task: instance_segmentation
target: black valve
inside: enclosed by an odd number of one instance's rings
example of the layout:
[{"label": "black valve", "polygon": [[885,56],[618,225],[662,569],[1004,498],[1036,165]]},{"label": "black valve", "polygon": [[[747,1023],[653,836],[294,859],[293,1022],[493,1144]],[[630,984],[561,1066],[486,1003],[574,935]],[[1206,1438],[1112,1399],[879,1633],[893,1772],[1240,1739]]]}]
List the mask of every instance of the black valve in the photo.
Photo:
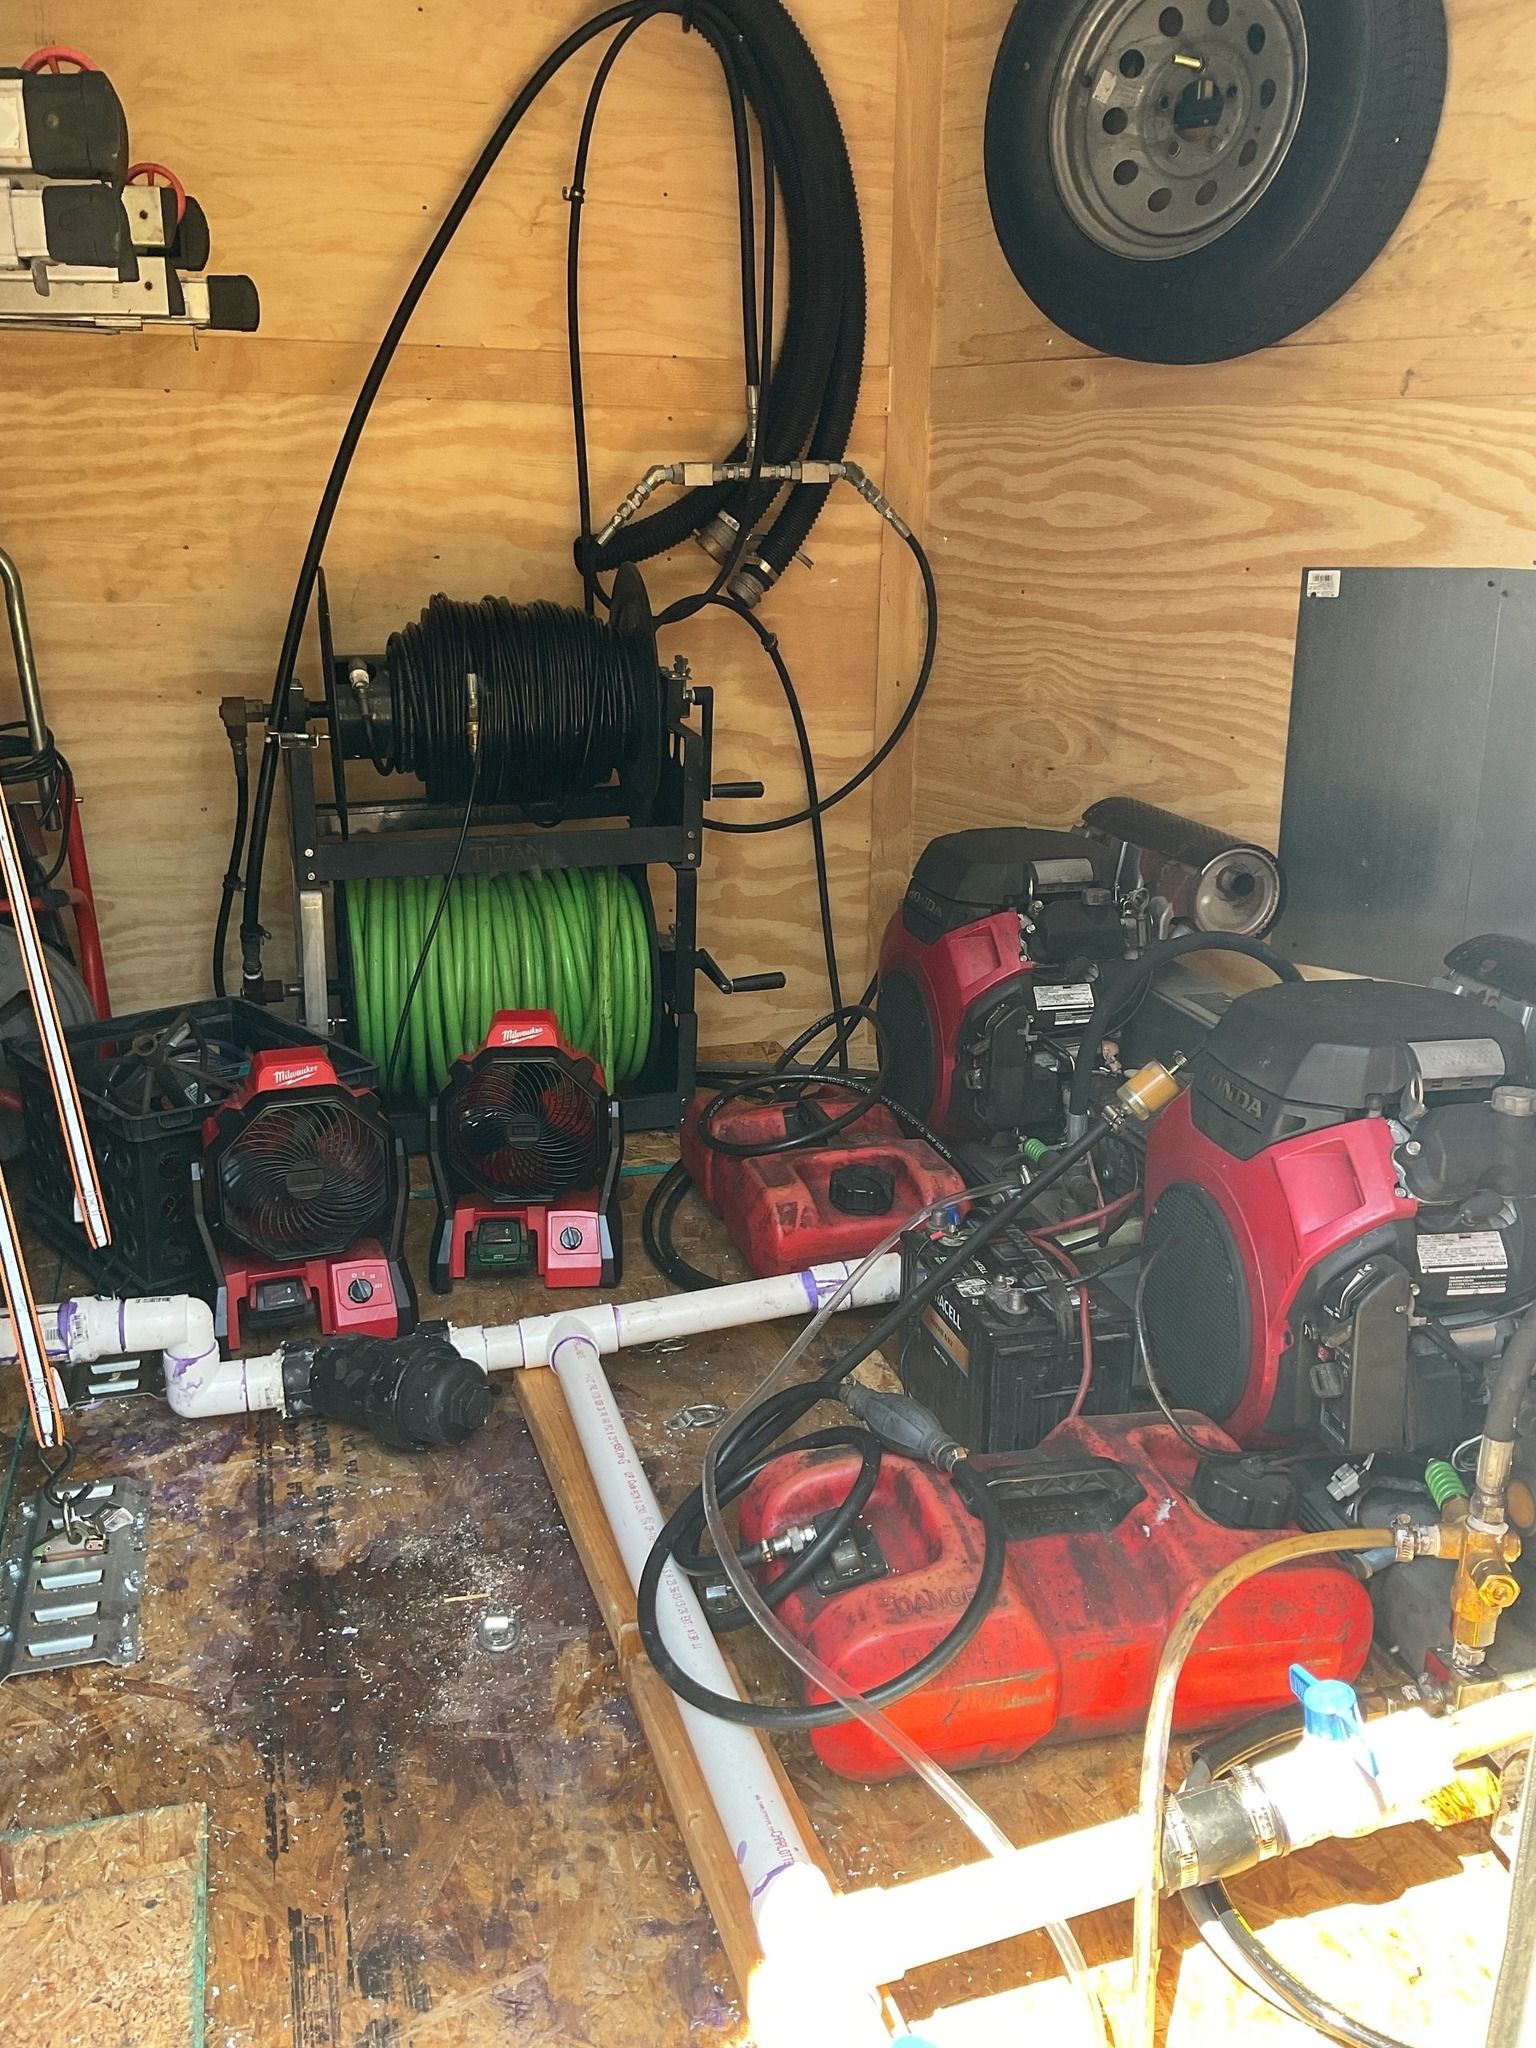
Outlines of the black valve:
[{"label": "black valve", "polygon": [[285,1391],[290,1412],[321,1415],[366,1428],[389,1448],[409,1450],[461,1445],[487,1421],[494,1395],[484,1372],[454,1349],[440,1324],[394,1339],[356,1335],[333,1336],[311,1347],[289,1346],[284,1361]]}]

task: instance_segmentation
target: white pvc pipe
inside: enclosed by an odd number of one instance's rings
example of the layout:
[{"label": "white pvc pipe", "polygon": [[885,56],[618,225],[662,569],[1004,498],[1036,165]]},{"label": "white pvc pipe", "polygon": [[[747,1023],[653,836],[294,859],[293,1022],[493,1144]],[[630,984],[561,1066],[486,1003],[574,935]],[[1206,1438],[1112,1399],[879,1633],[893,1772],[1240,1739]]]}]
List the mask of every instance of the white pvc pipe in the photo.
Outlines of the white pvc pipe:
[{"label": "white pvc pipe", "polygon": [[[97,1296],[77,1297],[40,1312],[49,1358],[77,1364],[155,1350],[164,1355],[167,1400],[176,1413],[189,1418],[283,1408],[282,1353],[252,1359],[224,1360],[220,1355],[210,1307],[198,1297],[180,1295],[126,1300]],[[16,1348],[10,1317],[0,1317],[0,1361],[15,1360]]]},{"label": "white pvc pipe", "polygon": [[[797,1943],[795,1971],[782,1981],[775,1977],[763,2012],[755,1995],[751,2012],[758,2038],[790,2042],[801,2048],[889,2048],[874,1979],[851,1978],[840,1955],[823,1948],[815,1930],[824,1930],[834,1894],[810,1855],[758,1733],[678,1702],[681,1720],[736,1860],[765,1949],[774,1928],[811,1929],[811,1936]],[[579,1313],[556,1319],[549,1346],[551,1367],[561,1388],[626,1570],[635,1588],[664,1519],[602,1368],[598,1349]],[[740,1697],[691,1586],[674,1564],[661,1577],[657,1603],[658,1625],[669,1652],[689,1675],[711,1690]]]},{"label": "white pvc pipe", "polygon": [[[168,1401],[177,1414],[193,1418],[285,1408],[281,1351],[246,1360],[220,1360],[209,1307],[197,1297],[182,1295],[131,1300],[84,1296],[39,1311],[49,1358],[79,1364],[151,1349],[165,1353]],[[453,1328],[450,1339],[462,1355],[488,1372],[548,1365],[553,1334],[567,1326],[579,1329],[604,1356],[624,1348],[814,1312],[858,1269],[853,1264],[833,1263],[788,1276],[627,1303],[603,1303],[502,1325]],[[895,1300],[900,1287],[901,1258],[891,1253],[879,1259],[853,1287],[844,1307],[880,1306]],[[15,1360],[17,1353],[9,1318],[0,1314],[0,1362]]]},{"label": "white pvc pipe", "polygon": [[[856,1264],[835,1262],[787,1276],[673,1294],[636,1302],[607,1302],[501,1325],[451,1327],[450,1339],[461,1354],[490,1372],[548,1365],[553,1335],[573,1326],[586,1335],[601,1355],[610,1355],[622,1349],[816,1312],[858,1268]],[[883,1306],[898,1298],[902,1259],[893,1252],[875,1261],[851,1291],[843,1307]]]}]

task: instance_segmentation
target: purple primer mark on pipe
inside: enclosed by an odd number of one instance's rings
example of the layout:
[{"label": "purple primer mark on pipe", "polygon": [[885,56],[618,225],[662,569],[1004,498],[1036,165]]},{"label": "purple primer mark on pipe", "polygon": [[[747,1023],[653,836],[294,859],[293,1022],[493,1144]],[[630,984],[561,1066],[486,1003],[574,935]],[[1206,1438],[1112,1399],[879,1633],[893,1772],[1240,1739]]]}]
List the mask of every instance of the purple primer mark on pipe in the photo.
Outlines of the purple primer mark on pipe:
[{"label": "purple primer mark on pipe", "polygon": [[[776,1878],[792,1867],[792,1859],[782,1862],[769,1871],[751,1891],[750,1897],[753,1902],[757,1901]],[[745,1844],[741,1844],[738,1853],[738,1862],[743,1860],[745,1852]]]},{"label": "purple primer mark on pipe", "polygon": [[76,1305],[72,1299],[67,1299],[58,1309],[56,1324],[60,1349],[64,1355],[68,1355],[75,1323],[78,1315]]},{"label": "purple primer mark on pipe", "polygon": [[168,1376],[179,1380],[210,1354],[206,1352],[181,1353],[174,1350],[167,1350],[163,1355],[163,1361]]},{"label": "purple primer mark on pipe", "polygon": [[117,1316],[119,1335],[119,1351],[125,1353],[127,1349],[125,1329],[126,1305],[126,1298],[119,1298]]}]

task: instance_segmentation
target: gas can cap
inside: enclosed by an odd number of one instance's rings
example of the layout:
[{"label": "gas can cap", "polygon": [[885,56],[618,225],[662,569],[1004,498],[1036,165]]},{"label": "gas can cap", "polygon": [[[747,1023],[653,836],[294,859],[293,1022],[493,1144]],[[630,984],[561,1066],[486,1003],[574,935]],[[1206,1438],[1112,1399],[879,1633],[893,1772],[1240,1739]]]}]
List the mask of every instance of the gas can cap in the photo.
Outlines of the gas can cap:
[{"label": "gas can cap", "polygon": [[1366,1743],[1364,1724],[1355,1687],[1346,1681],[1320,1679],[1299,1664],[1289,1667],[1290,1689],[1302,1705],[1305,1737],[1356,1746],[1370,1774],[1375,1775],[1375,1760]]},{"label": "gas can cap", "polygon": [[845,1165],[834,1170],[829,1178],[828,1192],[832,1205],[844,1214],[856,1216],[884,1216],[894,1207],[895,1181],[891,1173],[874,1165]]}]

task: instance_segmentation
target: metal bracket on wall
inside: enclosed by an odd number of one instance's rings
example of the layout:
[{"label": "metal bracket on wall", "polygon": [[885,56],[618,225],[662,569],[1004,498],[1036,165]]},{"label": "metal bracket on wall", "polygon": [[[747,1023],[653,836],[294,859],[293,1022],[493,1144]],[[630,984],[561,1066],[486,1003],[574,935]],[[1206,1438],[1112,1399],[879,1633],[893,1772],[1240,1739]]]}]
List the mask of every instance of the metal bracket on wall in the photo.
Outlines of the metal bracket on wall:
[{"label": "metal bracket on wall", "polygon": [[77,1508],[78,1523],[67,1530],[65,1514],[40,1492],[18,1503],[5,1556],[0,1607],[0,1679],[102,1661],[125,1666],[141,1656],[140,1618],[151,1491],[148,1482],[110,1477],[94,1484]]}]

